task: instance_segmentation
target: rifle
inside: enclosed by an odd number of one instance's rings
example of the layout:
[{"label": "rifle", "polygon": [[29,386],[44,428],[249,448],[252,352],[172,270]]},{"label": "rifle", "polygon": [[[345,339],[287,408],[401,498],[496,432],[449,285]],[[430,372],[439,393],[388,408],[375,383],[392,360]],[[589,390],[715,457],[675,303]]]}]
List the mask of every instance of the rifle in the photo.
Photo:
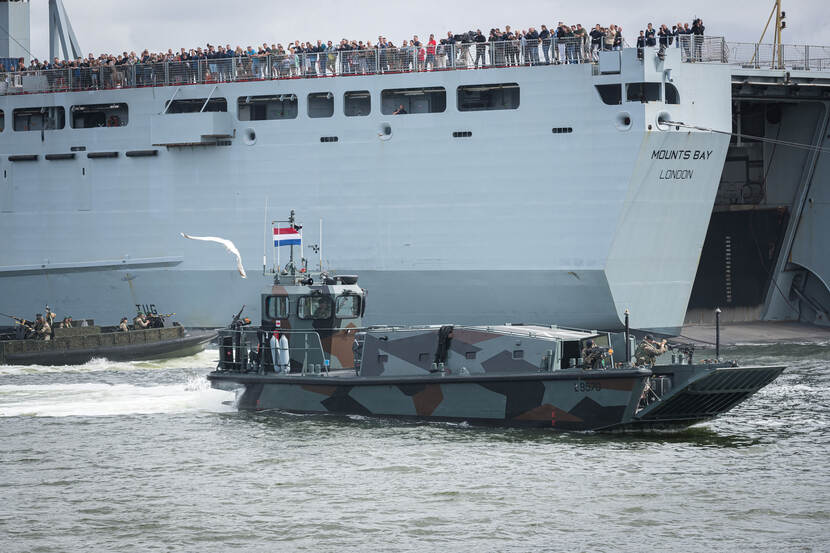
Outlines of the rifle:
[{"label": "rifle", "polygon": [[692,361],[695,349],[695,345],[693,344],[667,342],[668,349],[677,351],[687,356],[690,364],[692,363]]},{"label": "rifle", "polygon": [[27,320],[3,313],[0,313],[0,315],[10,318],[14,320],[19,324],[27,328],[32,329],[32,328]]},{"label": "rifle", "polygon": [[583,353],[583,364],[584,368],[598,368],[600,362],[607,357],[613,354],[613,348],[596,346],[586,349]]},{"label": "rifle", "polygon": [[246,322],[244,320],[240,320],[241,315],[243,311],[246,306],[247,305],[243,304],[238,313],[234,315],[233,319],[229,326],[230,329],[239,330],[243,326],[250,324],[250,321]]}]

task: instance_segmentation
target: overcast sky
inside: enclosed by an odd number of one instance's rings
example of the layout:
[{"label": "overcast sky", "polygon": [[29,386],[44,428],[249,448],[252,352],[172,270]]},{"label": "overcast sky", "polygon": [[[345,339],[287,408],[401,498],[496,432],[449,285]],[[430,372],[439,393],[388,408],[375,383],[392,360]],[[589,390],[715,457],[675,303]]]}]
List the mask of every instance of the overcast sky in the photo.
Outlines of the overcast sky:
[{"label": "overcast sky", "polygon": [[[343,0],[339,1],[197,0],[63,0],[82,51],[96,54],[148,49],[155,51],[203,46],[207,43],[255,46],[265,42],[354,39],[375,41],[380,33],[397,44],[417,33],[423,39],[431,33],[445,37],[447,29],[456,32],[479,28],[486,32],[492,27],[503,27],[507,24],[519,29],[562,21],[566,23],[587,25],[616,23],[623,26],[625,38],[631,43],[639,30],[651,21],[657,26],[662,23],[690,22],[695,17],[703,17],[707,35],[726,36],[729,41],[757,42],[773,4],[772,0],[654,0],[646,2],[627,0],[586,0],[565,2],[536,0],[479,0],[463,2],[443,0]],[[827,0],[785,0],[786,22],[785,43],[830,45],[830,11]],[[31,0],[31,43],[34,56],[43,59],[48,53],[48,0]]]}]

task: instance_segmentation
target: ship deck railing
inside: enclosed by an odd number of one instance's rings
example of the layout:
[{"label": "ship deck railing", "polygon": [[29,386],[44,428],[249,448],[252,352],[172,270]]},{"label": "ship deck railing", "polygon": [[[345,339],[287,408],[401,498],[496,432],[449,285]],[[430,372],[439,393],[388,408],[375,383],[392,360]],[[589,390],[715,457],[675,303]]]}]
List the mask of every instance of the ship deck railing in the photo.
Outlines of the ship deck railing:
[{"label": "ship deck railing", "polygon": [[[553,39],[549,40],[509,41],[447,45],[421,57],[414,48],[395,48],[339,51],[330,51],[325,53],[275,54],[196,60],[39,70],[0,73],[0,95],[67,92],[276,80],[338,77],[520,67],[535,67],[560,64],[593,64],[595,69],[601,52],[608,51],[604,44],[598,45],[583,39]],[[830,71],[830,46],[780,45],[728,42],[723,37],[683,35],[664,47],[680,49],[683,62],[727,64],[746,68]]]},{"label": "ship deck railing", "polygon": [[424,46],[423,57],[413,47],[338,51],[295,54],[286,53],[184,61],[174,61],[91,67],[80,67],[0,73],[0,94],[50,93],[236,82],[391,74],[569,64],[597,64],[600,51],[608,49],[580,39],[551,39],[553,40],[500,41],[436,46],[434,54]]}]

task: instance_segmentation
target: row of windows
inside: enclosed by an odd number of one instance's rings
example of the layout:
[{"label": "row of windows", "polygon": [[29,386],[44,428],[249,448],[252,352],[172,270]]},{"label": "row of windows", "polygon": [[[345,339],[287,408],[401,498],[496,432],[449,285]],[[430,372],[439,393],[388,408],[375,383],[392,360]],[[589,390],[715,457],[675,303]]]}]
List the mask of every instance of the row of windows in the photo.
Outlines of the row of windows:
[{"label": "row of windows", "polygon": [[[446,91],[442,86],[424,88],[388,89],[381,92],[380,103],[381,113],[385,115],[399,115],[423,113],[443,113],[446,109]],[[518,109],[520,99],[518,83],[461,86],[457,87],[457,104],[459,112]],[[298,97],[294,94],[265,95],[238,97],[237,114],[240,121],[295,119],[298,115]],[[75,105],[70,108],[70,123],[72,128],[126,127],[129,119],[128,105],[124,103]],[[65,109],[61,106],[22,108],[13,110],[13,130],[20,131],[57,130],[65,128]],[[228,112],[228,102],[224,97],[194,99],[175,99],[165,103],[165,113],[174,114],[208,112]],[[366,90],[345,92],[343,98],[343,108],[345,116],[368,116],[372,109],[371,93]],[[334,116],[334,95],[330,92],[318,92],[307,95],[307,113],[310,118],[325,118]],[[0,133],[3,129],[4,117],[0,110]]]},{"label": "row of windows", "polygon": [[[385,115],[400,115],[424,113],[443,113],[446,109],[446,90],[442,87],[429,87],[425,88],[389,89],[382,91],[380,97],[380,112]],[[515,83],[489,85],[461,86],[457,89],[458,111],[473,111],[517,109],[519,105],[519,86]],[[298,98],[295,94],[272,95],[239,97],[238,102],[238,120],[243,121],[285,119],[296,119],[299,113]],[[372,109],[371,91],[347,91],[343,96],[343,111],[346,116],[368,116]],[[306,105],[309,118],[325,118],[334,116],[334,95],[330,92],[308,93]],[[211,111],[228,111],[225,99],[216,99],[215,105],[205,108]],[[190,101],[202,108],[205,100]],[[169,108],[168,112],[180,113],[182,108],[177,106],[176,111]]]},{"label": "row of windows", "polygon": [[[124,103],[116,103],[114,104],[101,104],[75,105],[70,108],[70,123],[72,128],[122,127],[128,123],[128,106]],[[64,106],[51,106],[49,107],[27,108],[14,109],[12,113],[12,127],[14,131],[60,130],[65,127],[66,116]],[[4,112],[0,109],[0,132],[4,131]]]},{"label": "row of windows", "polygon": [[[385,115],[400,115],[422,113],[443,113],[446,109],[446,91],[442,86],[425,88],[387,89],[381,92],[380,103],[381,113]],[[457,106],[459,111],[482,111],[518,109],[520,101],[520,90],[517,83],[457,86]],[[240,121],[296,119],[299,112],[297,95],[293,94],[266,95],[238,97],[237,116]],[[126,127],[129,119],[128,105],[124,103],[75,105],[70,108],[70,123],[72,128]],[[13,130],[18,131],[56,130],[65,128],[65,109],[61,106],[22,108],[13,110]],[[194,99],[176,99],[165,103],[165,113],[171,114],[209,112],[228,112],[228,103],[224,97]],[[345,92],[343,98],[343,108],[345,116],[368,116],[371,112],[371,92],[363,90]],[[334,116],[334,95],[330,92],[318,92],[307,95],[307,113],[309,118],[325,118]],[[628,83],[624,85],[626,101],[661,101],[662,91],[660,83]],[[622,104],[623,84],[595,85],[603,103],[611,105]],[[665,103],[679,104],[679,93],[673,84],[665,82]],[[4,131],[4,113],[0,109],[0,132]],[[569,132],[562,129],[553,132]]]},{"label": "row of windows", "polygon": [[[653,82],[640,82],[638,83],[627,83],[624,85],[625,89],[625,97],[627,102],[640,102],[645,103],[654,101],[657,102],[661,101],[661,83]],[[622,104],[623,96],[623,85],[620,83],[595,85],[602,101],[608,105],[618,105]],[[665,83],[665,104],[679,104],[680,102],[678,90],[674,84],[670,83]]]},{"label": "row of windows", "polygon": [[[360,317],[361,311],[361,297],[356,295],[344,295],[336,298],[336,302],[332,302],[332,298],[328,296],[303,296],[297,299],[297,315],[300,319],[313,320],[326,320],[332,318],[332,310],[334,313],[334,317],[340,319],[348,319]],[[288,318],[290,314],[289,298],[285,296],[268,296],[266,300],[265,310],[267,319],[275,320]]]}]

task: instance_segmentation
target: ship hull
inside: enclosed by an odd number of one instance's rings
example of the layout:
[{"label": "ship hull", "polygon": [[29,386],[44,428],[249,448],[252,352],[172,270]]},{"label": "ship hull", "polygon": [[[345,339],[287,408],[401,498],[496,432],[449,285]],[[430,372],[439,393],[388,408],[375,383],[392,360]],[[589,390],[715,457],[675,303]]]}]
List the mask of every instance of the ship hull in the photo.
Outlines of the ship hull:
[{"label": "ship hull", "polygon": [[242,390],[237,403],[239,410],[278,410],[290,413],[355,415],[469,423],[478,425],[552,428],[561,431],[589,431],[613,427],[631,419],[650,372],[645,370],[637,370],[595,374],[578,370],[555,374],[505,375],[493,376],[381,378],[345,377],[251,376],[213,372],[208,377],[214,387],[227,390]]},{"label": "ship hull", "polygon": [[[731,115],[728,68],[667,59],[680,103],[626,101],[616,105],[604,104],[595,85],[665,81],[664,67],[638,61],[634,50],[623,51],[621,73],[599,74],[589,64],[222,84],[74,93],[7,96],[0,99],[4,113],[45,103],[67,107],[80,103],[128,102],[129,125],[111,129],[66,129],[44,132],[0,132],[4,181],[0,197],[0,281],[4,310],[27,313],[48,301],[54,308],[110,321],[133,311],[137,303],[175,312],[187,327],[221,327],[250,295],[255,275],[278,264],[268,240],[271,222],[295,208],[304,227],[305,246],[320,243],[319,220],[324,222],[323,266],[357,273],[372,292],[371,319],[412,323],[440,319],[465,324],[496,320],[553,321],[585,327],[618,328],[627,308],[634,328],[673,331],[682,324],[728,144],[728,136],[668,127],[659,119],[691,120],[711,128],[729,128]],[[367,89],[376,103],[385,89],[428,86],[447,89],[445,112],[387,116],[374,104],[368,117],[343,116],[344,93]],[[239,121],[237,99],[276,91],[299,96],[331,90],[335,103],[332,118],[308,118],[303,114],[292,120]],[[194,146],[166,145],[157,123],[176,123],[198,143],[203,126],[190,116],[216,117],[217,113],[161,115],[166,101],[176,93],[176,98],[226,97],[228,141]],[[517,110],[459,112],[455,101],[458,86],[517,82],[522,93]],[[179,233],[225,237],[237,244],[250,277],[246,283],[237,277],[234,260],[221,246],[183,240]],[[73,159],[47,160],[45,155],[80,150]],[[154,156],[127,157],[127,152],[157,150]],[[315,264],[315,253],[307,246],[302,253]],[[11,161],[12,156],[33,156],[35,161]],[[116,157],[88,157],[106,150]],[[253,306],[246,313],[256,321],[258,310]]]}]

